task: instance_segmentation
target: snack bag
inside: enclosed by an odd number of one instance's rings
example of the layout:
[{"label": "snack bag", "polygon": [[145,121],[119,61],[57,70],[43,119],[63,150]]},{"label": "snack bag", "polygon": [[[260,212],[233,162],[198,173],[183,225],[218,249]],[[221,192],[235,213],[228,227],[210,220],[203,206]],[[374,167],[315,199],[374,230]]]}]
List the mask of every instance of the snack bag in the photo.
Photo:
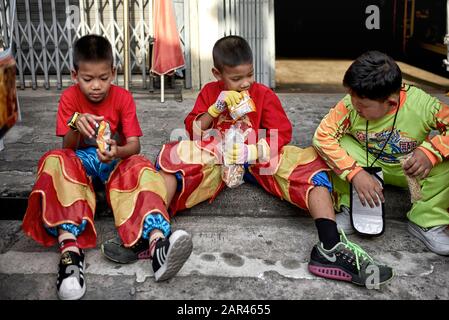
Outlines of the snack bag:
[{"label": "snack bag", "polygon": [[234,164],[232,165],[223,165],[222,168],[222,179],[229,188],[234,188],[244,183],[244,179],[243,179],[245,171],[244,166],[242,165],[238,165]]},{"label": "snack bag", "polygon": [[4,136],[9,129],[18,121],[19,115],[16,92],[16,64],[10,50],[0,52],[0,139]]},{"label": "snack bag", "polygon": [[249,95],[248,91],[242,91],[241,93],[243,97],[239,104],[236,106],[232,106],[229,108],[229,112],[231,116],[234,120],[238,120],[239,119],[248,113],[256,111],[256,107],[254,102]]},{"label": "snack bag", "polygon": [[105,121],[101,121],[100,124],[97,124],[97,135],[96,140],[99,150],[102,152],[106,151],[110,151],[110,146],[106,141],[111,138],[111,134],[110,127],[109,123]]},{"label": "snack bag", "polygon": [[[234,188],[240,185],[244,182],[243,178],[244,174],[244,166],[241,164],[227,164],[225,159],[223,164],[221,173],[222,179],[226,184],[230,188]],[[228,148],[232,148],[234,143],[243,143],[245,140],[245,136],[234,124],[226,131],[224,142],[223,149]]]},{"label": "snack bag", "polygon": [[[416,177],[410,176],[408,175],[404,172],[408,185],[411,198],[411,202],[414,203],[422,198],[421,189],[418,179]],[[404,162],[411,156],[409,155],[404,157],[400,158],[400,162],[403,167]]]}]

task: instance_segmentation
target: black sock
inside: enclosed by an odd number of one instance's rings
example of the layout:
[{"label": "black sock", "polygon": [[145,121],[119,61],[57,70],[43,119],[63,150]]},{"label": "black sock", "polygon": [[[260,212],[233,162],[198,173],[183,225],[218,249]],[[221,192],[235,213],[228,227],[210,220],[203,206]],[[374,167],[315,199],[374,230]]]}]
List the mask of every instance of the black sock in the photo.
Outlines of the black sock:
[{"label": "black sock", "polygon": [[340,242],[340,237],[337,229],[337,225],[335,221],[329,219],[323,218],[319,218],[315,220],[315,224],[318,231],[319,240],[323,243],[323,247],[327,250],[333,248],[336,244]]}]

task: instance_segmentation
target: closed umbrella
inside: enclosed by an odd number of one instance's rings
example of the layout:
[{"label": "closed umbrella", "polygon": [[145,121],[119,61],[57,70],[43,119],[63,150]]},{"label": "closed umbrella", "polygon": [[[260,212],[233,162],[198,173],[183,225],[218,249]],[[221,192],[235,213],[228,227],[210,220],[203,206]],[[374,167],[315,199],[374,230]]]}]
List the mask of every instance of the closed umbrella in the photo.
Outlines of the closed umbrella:
[{"label": "closed umbrella", "polygon": [[176,24],[176,22],[172,0],[154,0],[153,19],[154,41],[152,55],[152,63],[151,72],[152,72],[161,76],[161,102],[164,102],[164,74],[172,74],[175,70],[184,66],[185,62],[183,53],[181,47],[179,35]]}]

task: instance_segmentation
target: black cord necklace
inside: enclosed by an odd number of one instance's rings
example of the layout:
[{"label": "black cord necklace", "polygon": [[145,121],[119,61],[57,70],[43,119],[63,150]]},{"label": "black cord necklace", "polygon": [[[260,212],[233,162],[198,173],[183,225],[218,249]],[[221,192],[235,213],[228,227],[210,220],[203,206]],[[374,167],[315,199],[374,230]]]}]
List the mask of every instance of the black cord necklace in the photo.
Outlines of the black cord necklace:
[{"label": "black cord necklace", "polygon": [[398,113],[400,106],[400,94],[399,96],[398,103],[394,118],[392,127],[387,139],[383,145],[381,150],[378,154],[373,162],[369,166],[368,155],[368,126],[369,120],[366,120],[365,138],[366,156],[366,161],[367,167],[371,168],[379,158],[382,154],[393,133]]}]

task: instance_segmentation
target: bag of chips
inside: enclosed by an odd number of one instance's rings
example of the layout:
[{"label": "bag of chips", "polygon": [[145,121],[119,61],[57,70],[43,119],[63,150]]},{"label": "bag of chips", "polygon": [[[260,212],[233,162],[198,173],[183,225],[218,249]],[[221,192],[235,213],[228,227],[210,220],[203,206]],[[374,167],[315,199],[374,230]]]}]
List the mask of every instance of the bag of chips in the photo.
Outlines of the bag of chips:
[{"label": "bag of chips", "polygon": [[[241,91],[243,98],[237,106],[232,106],[229,108],[229,112],[232,118],[235,122],[226,132],[222,149],[223,151],[227,148],[232,148],[235,143],[243,143],[245,142],[248,131],[243,132],[241,128],[243,127],[242,124],[246,121],[250,121],[247,119],[243,119],[248,113],[256,111],[256,107],[254,102],[250,97],[248,91]],[[225,158],[224,164],[223,162],[221,175],[223,180],[229,188],[234,188],[244,183],[244,179],[245,169],[243,164],[227,164]]]},{"label": "bag of chips", "polygon": [[101,152],[108,151],[110,151],[110,146],[106,141],[110,139],[111,139],[111,135],[110,126],[108,122],[106,121],[101,121],[100,124],[97,124],[97,135],[96,140],[98,147]]},{"label": "bag of chips", "polygon": [[4,136],[9,129],[13,127],[19,118],[19,114],[17,102],[16,81],[16,62],[10,50],[0,52],[0,139]]},{"label": "bag of chips", "polygon": [[[230,188],[234,188],[242,184],[244,181],[243,179],[245,170],[243,164],[228,164],[225,158],[224,161],[221,173],[222,179],[226,184]],[[228,148],[232,148],[235,143],[244,143],[245,139],[245,136],[240,129],[239,129],[233,124],[226,132],[223,145],[222,150],[226,150]]]}]

